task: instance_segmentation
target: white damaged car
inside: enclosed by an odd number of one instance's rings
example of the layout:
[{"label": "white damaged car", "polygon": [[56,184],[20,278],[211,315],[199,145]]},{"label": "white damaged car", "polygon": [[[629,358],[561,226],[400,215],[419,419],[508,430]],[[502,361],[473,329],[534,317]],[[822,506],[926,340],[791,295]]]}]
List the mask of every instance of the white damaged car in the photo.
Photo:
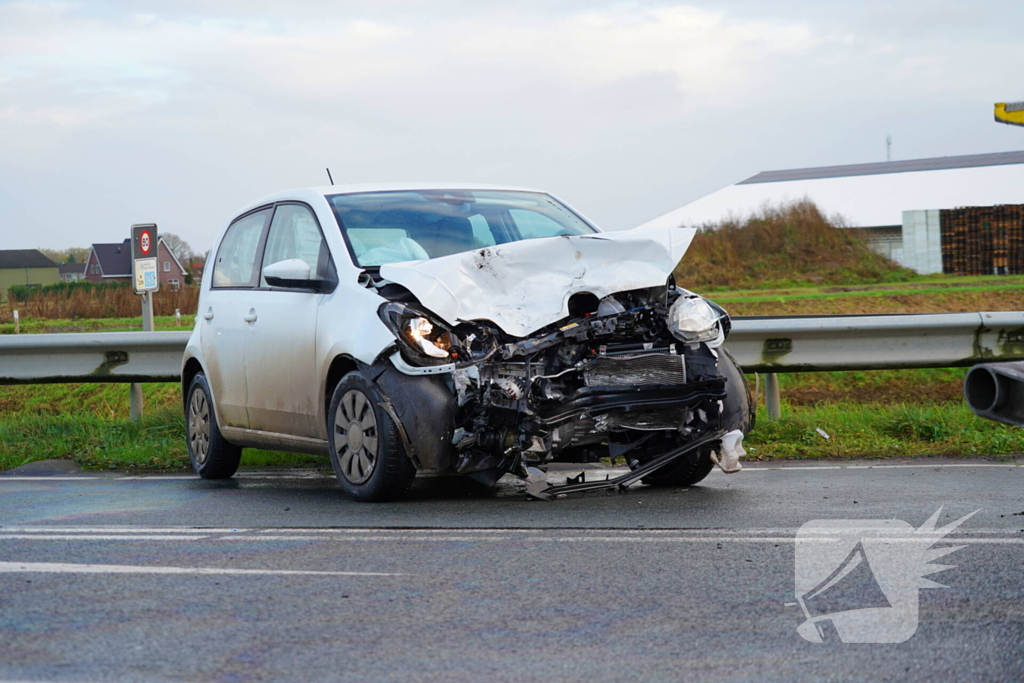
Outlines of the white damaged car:
[{"label": "white damaged car", "polygon": [[[212,479],[233,476],[245,446],[329,455],[341,489],[355,500],[391,500],[404,494],[416,475],[465,475],[491,486],[507,472],[525,479],[537,498],[593,488],[623,487],[641,479],[649,485],[693,485],[717,464],[726,471],[738,471],[743,439],[754,419],[748,388],[740,369],[722,347],[731,327],[726,311],[676,284],[671,273],[693,239],[694,230],[673,227],[604,233],[563,202],[544,192],[486,186],[412,184],[399,186],[337,186],[289,191],[266,197],[240,212],[221,233],[204,272],[196,325],[183,357],[182,384],[190,459],[197,474]],[[546,486],[543,471],[551,461],[592,462],[605,458],[626,461],[631,472],[613,479]]]}]

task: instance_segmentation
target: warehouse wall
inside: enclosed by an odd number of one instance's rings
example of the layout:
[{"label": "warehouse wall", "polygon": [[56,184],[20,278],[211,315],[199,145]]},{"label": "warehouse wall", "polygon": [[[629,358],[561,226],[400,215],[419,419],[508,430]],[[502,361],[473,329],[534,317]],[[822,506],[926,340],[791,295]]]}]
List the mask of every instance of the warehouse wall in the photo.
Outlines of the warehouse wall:
[{"label": "warehouse wall", "polygon": [[903,244],[902,265],[922,274],[943,273],[941,243],[940,210],[933,210],[915,210],[903,212],[902,238]]},{"label": "warehouse wall", "polygon": [[8,298],[7,291],[10,286],[17,285],[39,285],[59,282],[59,268],[55,266],[43,268],[20,268],[0,269],[0,302],[6,302]]}]

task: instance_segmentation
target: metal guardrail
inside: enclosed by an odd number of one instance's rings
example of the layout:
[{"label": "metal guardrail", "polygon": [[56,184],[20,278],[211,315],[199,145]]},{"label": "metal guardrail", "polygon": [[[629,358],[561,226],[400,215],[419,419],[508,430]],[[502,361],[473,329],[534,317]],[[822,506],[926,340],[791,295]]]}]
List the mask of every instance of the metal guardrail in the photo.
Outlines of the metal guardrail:
[{"label": "metal guardrail", "polygon": [[[734,317],[733,329],[726,347],[746,372],[768,373],[766,392],[769,414],[776,418],[780,409],[776,373],[790,372],[962,367],[984,362],[1024,360],[1024,312],[981,312],[975,313],[908,315],[791,317]],[[190,331],[39,334],[0,337],[0,385],[44,383],[107,382],[144,383],[179,381],[182,354]]]},{"label": "metal guardrail", "polygon": [[[1024,312],[985,312],[975,313],[865,316],[780,317],[734,317],[733,329],[726,347],[746,372],[769,373],[969,366],[982,362],[1024,360]],[[87,382],[173,382],[179,379],[181,358],[190,331],[159,332],[73,333],[0,336],[0,384]]]},{"label": "metal guardrail", "polygon": [[974,313],[903,315],[734,318],[732,332],[726,346],[746,372],[782,373],[789,372],[900,369],[938,367],[961,367],[989,361],[1024,360],[1024,312],[980,312]]},{"label": "metal guardrail", "polygon": [[126,332],[5,335],[0,338],[0,385],[22,384],[116,382],[129,383],[176,382],[180,379],[182,356],[191,331],[172,331],[168,332]]}]

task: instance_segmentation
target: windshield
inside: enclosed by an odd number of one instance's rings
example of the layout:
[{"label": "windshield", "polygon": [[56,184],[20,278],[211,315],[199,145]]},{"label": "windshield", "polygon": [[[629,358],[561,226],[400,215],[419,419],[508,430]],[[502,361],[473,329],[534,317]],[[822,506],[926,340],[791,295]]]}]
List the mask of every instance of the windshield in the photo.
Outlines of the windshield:
[{"label": "windshield", "polygon": [[550,196],[542,193],[507,191],[429,190],[341,194],[326,197],[349,244],[356,264],[365,267],[405,261],[428,259],[515,241],[563,235],[582,235],[596,233],[595,229]]}]

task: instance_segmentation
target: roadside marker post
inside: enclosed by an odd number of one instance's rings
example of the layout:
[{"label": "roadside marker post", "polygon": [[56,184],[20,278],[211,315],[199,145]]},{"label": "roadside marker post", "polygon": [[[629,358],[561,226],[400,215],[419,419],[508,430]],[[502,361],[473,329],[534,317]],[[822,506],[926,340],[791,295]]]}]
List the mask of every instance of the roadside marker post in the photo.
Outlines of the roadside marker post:
[{"label": "roadside marker post", "polygon": [[20,323],[19,310],[13,310],[14,334],[20,334]]},{"label": "roadside marker post", "polygon": [[[142,310],[142,327],[144,332],[152,332],[154,327],[152,294],[159,290],[158,264],[158,232],[156,224],[132,224],[132,278],[134,291],[140,295]],[[130,414],[132,422],[140,420],[143,414],[143,398],[141,384],[132,383],[130,389]]]}]

